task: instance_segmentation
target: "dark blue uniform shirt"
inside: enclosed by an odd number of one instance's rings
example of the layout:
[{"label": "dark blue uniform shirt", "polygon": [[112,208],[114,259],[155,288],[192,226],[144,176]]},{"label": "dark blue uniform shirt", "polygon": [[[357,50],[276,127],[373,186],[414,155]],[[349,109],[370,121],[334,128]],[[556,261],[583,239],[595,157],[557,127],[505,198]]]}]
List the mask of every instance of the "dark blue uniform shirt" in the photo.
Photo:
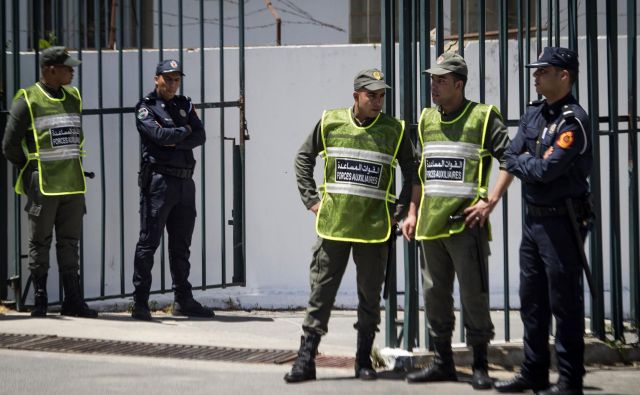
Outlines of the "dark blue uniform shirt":
[{"label": "dark blue uniform shirt", "polygon": [[[581,198],[588,194],[589,186],[587,181],[592,165],[592,148],[587,114],[573,96],[570,94],[550,106],[545,101],[533,102],[521,118],[518,131],[506,152],[506,169],[523,181],[523,198],[528,203],[540,206],[562,206],[566,197]],[[551,146],[552,152],[546,159],[542,158]]]},{"label": "dark blue uniform shirt", "polygon": [[[141,137],[143,162],[155,163],[159,165],[180,168],[192,168],[196,165],[192,149],[204,143],[206,139],[204,127],[196,112],[191,100],[185,96],[178,95],[166,102],[155,90],[139,101],[136,107],[136,125]],[[185,126],[190,125],[191,130]]]}]

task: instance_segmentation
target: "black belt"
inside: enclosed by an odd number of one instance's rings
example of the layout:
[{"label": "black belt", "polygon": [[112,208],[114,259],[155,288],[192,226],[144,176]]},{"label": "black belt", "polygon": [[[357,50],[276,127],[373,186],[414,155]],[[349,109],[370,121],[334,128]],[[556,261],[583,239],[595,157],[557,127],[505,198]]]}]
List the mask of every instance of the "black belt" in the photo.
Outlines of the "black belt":
[{"label": "black belt", "polygon": [[526,205],[527,209],[527,214],[534,217],[543,217],[564,216],[568,214],[566,206],[538,206],[527,203]]},{"label": "black belt", "polygon": [[188,179],[192,177],[194,170],[193,168],[179,168],[159,165],[155,164],[150,164],[151,171],[161,174],[167,175],[183,179]]},{"label": "black belt", "polygon": [[[565,216],[570,215],[566,204],[554,206],[539,206],[528,203],[526,203],[527,215],[534,217],[546,217]],[[572,205],[576,214],[579,218],[583,218],[590,213],[588,202],[581,199],[572,199]]]}]

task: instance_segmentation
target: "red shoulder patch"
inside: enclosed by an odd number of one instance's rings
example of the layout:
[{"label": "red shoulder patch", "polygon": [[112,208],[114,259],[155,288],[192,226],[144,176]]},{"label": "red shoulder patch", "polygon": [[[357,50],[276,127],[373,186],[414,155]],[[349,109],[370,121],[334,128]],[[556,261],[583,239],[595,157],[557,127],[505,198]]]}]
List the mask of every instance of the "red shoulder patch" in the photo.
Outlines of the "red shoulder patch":
[{"label": "red shoulder patch", "polygon": [[563,149],[567,149],[571,147],[574,141],[574,132],[570,130],[561,133],[557,140],[557,143],[559,147]]}]

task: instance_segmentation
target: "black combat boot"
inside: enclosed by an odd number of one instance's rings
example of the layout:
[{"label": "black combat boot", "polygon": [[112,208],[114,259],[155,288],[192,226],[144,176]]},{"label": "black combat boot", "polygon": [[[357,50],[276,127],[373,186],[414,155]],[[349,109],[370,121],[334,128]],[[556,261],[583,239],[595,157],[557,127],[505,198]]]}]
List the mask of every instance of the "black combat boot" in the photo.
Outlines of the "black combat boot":
[{"label": "black combat boot", "polygon": [[319,334],[312,333],[301,337],[301,342],[297,358],[292,367],[291,371],[284,376],[284,380],[288,383],[292,383],[312,380],[316,380],[316,372],[315,359],[319,343],[321,338]]},{"label": "black combat boot", "polygon": [[473,346],[473,363],[472,370],[473,368],[472,387],[477,390],[492,389],[492,381],[488,374],[488,368],[487,353],[488,345],[485,343]]},{"label": "black combat boot", "polygon": [[152,319],[151,312],[149,307],[148,302],[149,295],[147,294],[142,295],[134,292],[134,304],[132,309],[131,316],[134,319],[145,321],[151,321]]},{"label": "black combat boot", "polygon": [[212,309],[204,307],[192,297],[180,298],[176,297],[172,307],[172,315],[175,316],[202,317],[200,318],[213,318],[215,315]]},{"label": "black combat boot", "polygon": [[82,298],[79,280],[79,276],[75,273],[67,273],[62,276],[64,294],[64,300],[61,307],[61,315],[89,318],[95,318],[99,315],[97,311],[89,308]]},{"label": "black combat boot", "polygon": [[356,359],[355,364],[355,377],[364,380],[373,380],[377,379],[377,374],[372,364],[371,357],[371,351],[375,336],[375,332],[365,332],[361,330],[358,330]]},{"label": "black combat boot", "polygon": [[47,273],[42,276],[35,276],[32,272],[32,280],[34,288],[34,307],[31,313],[31,317],[46,317],[48,305],[48,299],[46,287],[47,285]]},{"label": "black combat boot", "polygon": [[450,340],[446,340],[444,341],[434,341],[434,347],[435,355],[433,361],[429,367],[420,371],[413,373],[407,374],[407,381],[411,383],[426,382],[449,381],[457,381],[457,376],[455,368]]}]

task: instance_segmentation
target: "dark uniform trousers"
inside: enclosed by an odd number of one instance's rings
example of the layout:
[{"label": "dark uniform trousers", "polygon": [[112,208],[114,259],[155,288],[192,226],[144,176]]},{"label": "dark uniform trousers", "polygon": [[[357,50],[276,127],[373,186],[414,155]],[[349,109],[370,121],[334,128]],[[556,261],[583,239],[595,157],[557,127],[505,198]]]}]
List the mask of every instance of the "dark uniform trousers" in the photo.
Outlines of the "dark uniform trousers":
[{"label": "dark uniform trousers", "polygon": [[[453,296],[454,278],[457,273],[463,310],[463,319],[467,335],[467,343],[472,346],[488,343],[494,336],[494,328],[490,316],[488,292],[482,290],[482,278],[480,265],[488,266],[488,255],[489,251],[487,229],[483,228],[480,232],[472,229],[468,229],[450,236],[421,242],[421,249],[423,256],[421,264],[425,305],[430,333],[434,340],[451,341],[452,335],[455,325],[455,316],[453,310]],[[479,243],[483,244],[483,256],[480,256]],[[478,236],[483,239],[478,241]]]},{"label": "dark uniform trousers", "polygon": [[82,222],[85,211],[85,194],[77,194],[53,196],[45,196],[40,192],[38,184],[38,172],[34,171],[29,174],[25,171],[23,177],[27,180],[25,189],[28,199],[24,210],[28,212],[29,232],[29,268],[35,277],[40,277],[48,274],[50,250],[54,227],[56,236],[56,255],[60,274],[77,273],[79,269],[79,256],[78,251],[79,243],[82,233]]},{"label": "dark uniform trousers", "polygon": [[387,242],[379,243],[359,243],[336,241],[319,238],[313,249],[313,257],[310,267],[310,283],[311,289],[308,307],[303,325],[303,330],[307,335],[311,332],[322,335],[326,334],[328,330],[328,322],[338,289],[348,263],[351,251],[353,251],[353,259],[356,265],[358,297],[358,321],[354,327],[365,332],[376,332],[380,321],[380,309],[381,291],[384,280],[386,263],[388,255],[388,246]]},{"label": "dark uniform trousers", "polygon": [[[524,340],[525,360],[522,367],[522,375],[535,382],[547,382],[550,363],[548,340],[552,313],[556,320],[555,348],[561,380],[569,380],[567,384],[580,389],[585,371],[583,366],[584,340],[584,311],[583,290],[581,284],[582,270],[579,251],[583,246],[578,245],[573,236],[574,232],[568,216],[535,217],[527,214],[523,228],[523,236],[520,248],[520,283],[521,317],[525,327]],[[581,235],[583,240],[587,232],[584,228]]]},{"label": "dark uniform trousers", "polygon": [[191,240],[196,217],[195,194],[195,184],[191,178],[181,178],[157,173],[153,173],[147,189],[141,186],[140,208],[141,220],[140,236],[135,252],[133,281],[136,296],[144,299],[148,298],[152,281],[151,271],[153,266],[154,255],[160,243],[161,238],[166,224],[168,236],[169,263],[176,299],[192,298],[191,285],[188,281],[190,266],[189,260]]}]

